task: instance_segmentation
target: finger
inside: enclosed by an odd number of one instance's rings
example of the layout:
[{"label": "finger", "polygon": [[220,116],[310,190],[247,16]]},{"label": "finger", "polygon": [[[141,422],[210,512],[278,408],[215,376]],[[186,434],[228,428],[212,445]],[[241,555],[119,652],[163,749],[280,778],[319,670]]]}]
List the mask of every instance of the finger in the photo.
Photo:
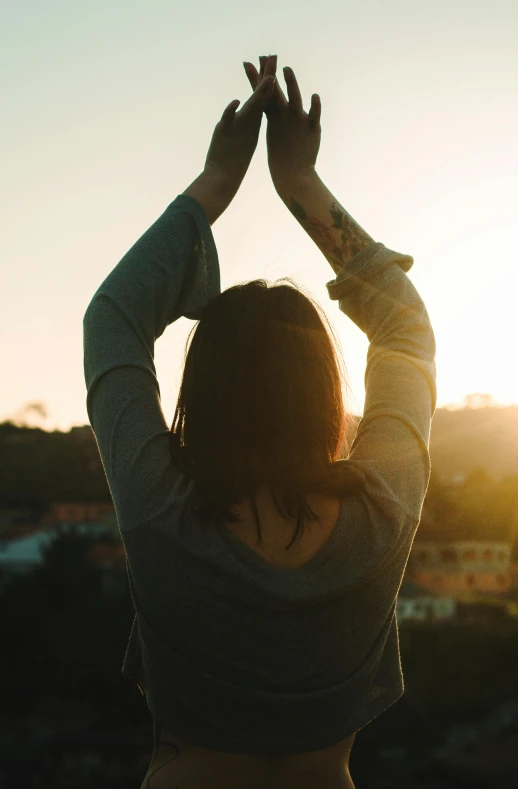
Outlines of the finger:
[{"label": "finger", "polygon": [[262,112],[266,107],[270,100],[272,94],[275,81],[275,77],[270,75],[264,77],[262,81],[258,85],[253,93],[245,104],[242,109],[245,113],[249,110],[258,111]]},{"label": "finger", "polygon": [[311,107],[308,114],[311,121],[311,127],[314,128],[319,125],[321,116],[321,103],[320,98],[318,94],[313,94],[311,101]]},{"label": "finger", "polygon": [[287,99],[281,87],[278,78],[275,83],[274,89],[272,94],[271,103],[275,106],[286,106],[288,103]]},{"label": "finger", "polygon": [[256,102],[259,103],[264,101],[267,96],[266,101],[269,101],[276,79],[274,75],[266,75],[258,85],[251,98],[254,103]]},{"label": "finger", "polygon": [[[269,113],[271,108],[287,105],[287,99],[283,92],[278,79],[276,79],[273,92],[266,112],[267,116]],[[277,54],[269,57],[269,62],[265,66],[264,76],[270,74],[276,74],[277,66]]]},{"label": "finger", "polygon": [[285,67],[283,70],[287,88],[290,107],[293,107],[297,113],[303,114],[303,108],[301,96],[297,81],[294,72],[290,67]]},{"label": "finger", "polygon": [[258,81],[259,75],[255,67],[252,63],[248,62],[243,63],[245,70],[247,76],[253,90],[255,91],[256,86]]},{"label": "finger", "polygon": [[[287,100],[280,86],[278,78],[275,83],[272,95],[265,111],[267,116],[270,114],[270,108],[277,106],[283,106],[287,105]],[[255,66],[250,62],[244,62],[245,70],[246,73],[252,88],[255,92],[259,79],[260,75]],[[276,55],[275,57],[275,70],[276,68]]]},{"label": "finger", "polygon": [[267,59],[265,64],[263,77],[266,77],[270,75],[275,75],[277,66],[277,55],[270,55]]},{"label": "finger", "polygon": [[233,100],[227,107],[224,111],[221,120],[224,126],[229,127],[233,123],[235,115],[236,110],[240,103],[240,100]]},{"label": "finger", "polygon": [[259,76],[260,80],[263,78],[266,64],[267,58],[266,56],[260,56],[260,69]]}]

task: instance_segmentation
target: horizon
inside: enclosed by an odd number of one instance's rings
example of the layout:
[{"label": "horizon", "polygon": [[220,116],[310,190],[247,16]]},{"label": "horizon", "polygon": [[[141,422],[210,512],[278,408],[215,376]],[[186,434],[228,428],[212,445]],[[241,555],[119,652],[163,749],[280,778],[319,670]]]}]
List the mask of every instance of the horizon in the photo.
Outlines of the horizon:
[{"label": "horizon", "polygon": [[[18,428],[39,429],[45,432],[59,432],[68,433],[74,428],[92,427],[89,422],[67,425],[63,427],[51,427],[43,425],[48,420],[41,415],[45,405],[41,403],[29,403],[25,408],[21,408],[13,418],[0,418],[0,424],[11,424]],[[452,411],[469,410],[476,411],[496,409],[518,408],[518,403],[501,403],[493,399],[489,393],[476,392],[465,396],[462,402],[438,405],[435,411],[442,410]],[[347,412],[359,421],[362,417],[362,413]]]},{"label": "horizon", "polygon": [[[227,104],[238,97],[243,105],[251,93],[242,60],[258,63],[259,54],[278,54],[277,78],[285,91],[282,66],[294,67],[307,112],[312,92],[319,92],[322,104],[322,140],[317,165],[318,174],[347,211],[376,240],[415,259],[409,276],[425,302],[437,341],[437,408],[461,408],[467,393],[491,393],[495,406],[518,405],[518,382],[507,348],[516,332],[515,306],[518,272],[513,254],[518,198],[514,182],[518,161],[518,108],[515,98],[517,5],[498,0],[486,7],[466,2],[422,8],[404,0],[395,8],[377,3],[328,2],[315,41],[313,5],[297,6],[297,36],[293,36],[293,8],[267,2],[253,12],[232,0],[222,9],[207,3],[182,9],[181,15],[159,0],[153,10],[97,0],[71,14],[63,0],[50,0],[43,7],[12,4],[3,14],[2,43],[10,77],[4,93],[4,176],[2,182],[4,285],[0,298],[0,340],[3,375],[0,421],[11,420],[35,403],[43,403],[43,429],[64,431],[88,424],[83,367],[82,318],[95,291],[139,237],[200,174],[214,128]],[[266,121],[264,117],[257,150],[237,196],[212,229],[220,262],[222,290],[249,279],[293,277],[322,306],[339,341],[352,396],[347,411],[359,416],[363,410],[367,339],[328,297],[326,283],[335,278],[329,264],[275,195],[266,161]],[[155,344],[155,361],[165,419],[171,425],[181,376],[185,343],[193,322],[182,317]]]}]

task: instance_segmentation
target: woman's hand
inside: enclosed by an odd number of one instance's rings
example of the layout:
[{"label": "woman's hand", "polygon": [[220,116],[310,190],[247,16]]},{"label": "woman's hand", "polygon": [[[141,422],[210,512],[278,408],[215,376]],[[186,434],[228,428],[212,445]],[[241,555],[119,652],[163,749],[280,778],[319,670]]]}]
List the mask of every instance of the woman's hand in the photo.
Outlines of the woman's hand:
[{"label": "woman's hand", "polygon": [[246,173],[257,145],[262,119],[263,112],[271,98],[275,82],[276,56],[266,58],[262,73],[253,86],[254,92],[240,110],[236,113],[240,100],[234,100],[228,105],[215,128],[205,163],[205,171],[217,179],[223,178],[232,192],[236,193]]},{"label": "woman's hand", "polygon": [[[300,92],[294,72],[286,67],[284,73],[288,95],[288,101],[277,82],[265,109],[265,113],[268,119],[267,132],[268,163],[272,180],[277,191],[293,181],[314,173],[317,156],[319,151],[321,136],[320,118],[321,114],[321,105],[319,95],[313,93],[309,113],[304,111]],[[272,69],[271,60],[262,55],[260,59],[260,69],[259,74],[252,63],[245,63],[244,67],[251,85],[254,89]],[[274,71],[277,64],[275,55]]]}]

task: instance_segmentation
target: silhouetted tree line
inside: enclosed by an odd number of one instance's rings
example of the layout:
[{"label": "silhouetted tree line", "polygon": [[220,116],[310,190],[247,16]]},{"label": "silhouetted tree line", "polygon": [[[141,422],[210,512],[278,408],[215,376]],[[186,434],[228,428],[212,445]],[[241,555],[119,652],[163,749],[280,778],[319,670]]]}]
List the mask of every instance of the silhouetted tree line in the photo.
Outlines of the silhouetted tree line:
[{"label": "silhouetted tree line", "polygon": [[439,540],[463,539],[484,540],[489,539],[515,542],[518,535],[518,473],[511,474],[500,480],[493,479],[483,467],[476,467],[470,471],[462,482],[458,483],[441,481],[432,466],[431,478],[424,503],[422,519],[417,534],[417,539],[432,538]]},{"label": "silhouetted tree line", "polygon": [[30,507],[36,517],[48,510],[49,506],[57,501],[112,502],[94,434],[89,426],[74,428],[68,433],[58,431],[48,432],[39,428],[19,427],[9,422],[0,423],[0,507]]},{"label": "silhouetted tree line", "polygon": [[[0,423],[0,507],[25,507],[30,509],[34,520],[38,520],[55,501],[111,502],[111,497],[93,432],[89,426],[73,428],[68,434],[59,431],[49,432],[37,428],[19,427],[9,422]],[[440,463],[433,462],[433,430],[432,426],[432,474],[423,510],[423,517],[419,532],[420,537],[452,539],[514,539],[518,529],[518,465],[513,473],[495,479],[483,465],[470,467],[462,483],[444,476]],[[459,445],[459,436],[452,432],[452,422],[458,421],[461,426],[479,413],[466,408],[467,415],[462,411],[442,413],[432,424],[445,424],[450,437],[450,454],[462,455]],[[442,433],[435,438],[435,443],[441,448],[446,438]],[[509,412],[510,424],[514,424],[514,409],[502,409]],[[489,421],[495,419],[494,411],[487,408]],[[494,452],[498,452],[498,441],[494,440]],[[353,424],[350,441],[356,428]]]}]

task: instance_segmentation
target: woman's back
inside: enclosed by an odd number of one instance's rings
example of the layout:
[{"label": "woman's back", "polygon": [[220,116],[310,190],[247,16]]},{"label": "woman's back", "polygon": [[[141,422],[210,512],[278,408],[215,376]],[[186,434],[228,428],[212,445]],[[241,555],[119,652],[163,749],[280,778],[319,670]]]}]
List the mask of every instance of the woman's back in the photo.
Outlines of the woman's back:
[{"label": "woman's back", "polygon": [[[235,754],[194,747],[171,732],[161,730],[159,740],[162,744],[157,748],[141,788],[148,789],[148,779],[153,775],[153,789],[169,789],[176,782],[179,786],[184,776],[192,789],[251,789],[265,789],[316,789],[355,789],[348,770],[349,756],[356,734],[352,734],[331,747],[289,756],[275,756],[256,754]],[[341,506],[340,498],[315,494],[307,495],[306,500],[319,520],[306,522],[301,537],[286,551],[286,546],[292,537],[296,518],[282,518],[270,492],[264,487],[257,492],[256,503],[261,525],[262,542],[258,543],[256,525],[251,501],[247,500],[234,509],[240,519],[239,523],[226,523],[223,527],[232,533],[266,562],[276,567],[294,569],[302,567],[321,549],[337,525]]]},{"label": "woman's back", "polygon": [[307,494],[306,500],[318,519],[305,522],[301,537],[286,551],[286,546],[292,538],[297,518],[285,518],[279,512],[270,492],[264,487],[258,492],[256,500],[263,541],[258,542],[255,518],[250,500],[246,500],[239,506],[234,508],[241,521],[234,523],[225,523],[224,528],[231,532],[265,561],[275,566],[294,569],[301,567],[315,555],[327,541],[337,524],[340,512],[341,500],[337,497],[314,494]]}]

